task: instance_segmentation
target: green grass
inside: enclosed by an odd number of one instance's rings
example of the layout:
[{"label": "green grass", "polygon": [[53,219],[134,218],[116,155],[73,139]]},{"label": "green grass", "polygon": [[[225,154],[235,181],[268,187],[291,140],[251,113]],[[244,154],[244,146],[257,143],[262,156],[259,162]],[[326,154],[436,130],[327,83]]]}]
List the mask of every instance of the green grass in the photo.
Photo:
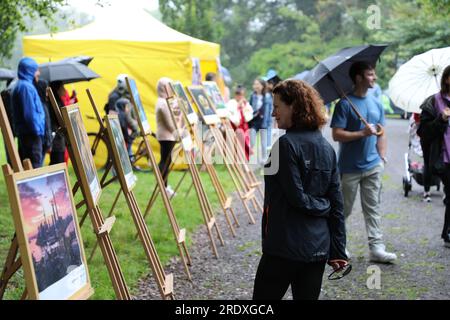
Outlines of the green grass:
[{"label": "green grass", "polygon": [[[132,294],[136,292],[138,280],[151,272],[147,259],[139,239],[135,237],[136,229],[124,197],[122,193],[113,213],[117,218],[111,232],[111,239],[128,286]],[[175,240],[161,197],[159,197],[147,218],[146,221],[160,258],[164,266],[173,257],[179,255]],[[191,183],[191,176],[187,174],[176,196],[172,201],[173,208],[180,228],[185,228],[187,233],[186,241],[188,248],[192,245],[191,237],[192,233],[199,228],[205,228],[203,218],[194,188],[193,188],[186,199],[185,195]],[[0,268],[2,268],[7,255],[14,229],[9,202],[3,175],[0,175]],[[110,280],[100,249],[98,248],[92,260],[88,265],[90,277],[95,293],[92,299],[114,299],[115,295]],[[156,183],[152,173],[137,173],[138,181],[133,191],[143,214]],[[105,219],[120,187],[118,181],[107,186],[102,192],[99,204]],[[24,283],[22,269],[11,278],[4,299],[19,299],[24,289]],[[81,229],[86,255],[88,259],[96,240],[88,217]],[[201,178],[210,201],[216,214],[222,214],[211,180],[206,172],[201,172]],[[219,178],[227,194],[233,192],[233,184],[226,171],[221,165],[217,169]],[[169,182],[174,188],[184,172],[176,171],[169,174]],[[0,153],[0,164],[6,163],[5,152],[1,142]],[[69,166],[70,180],[72,187],[76,180],[72,167]],[[227,237],[227,225],[221,226],[222,234]],[[79,221],[84,212],[84,207],[78,211]],[[80,191],[74,198],[77,203],[81,198]],[[204,247],[209,247],[209,243],[205,243]],[[104,173],[100,171],[99,177]]]}]

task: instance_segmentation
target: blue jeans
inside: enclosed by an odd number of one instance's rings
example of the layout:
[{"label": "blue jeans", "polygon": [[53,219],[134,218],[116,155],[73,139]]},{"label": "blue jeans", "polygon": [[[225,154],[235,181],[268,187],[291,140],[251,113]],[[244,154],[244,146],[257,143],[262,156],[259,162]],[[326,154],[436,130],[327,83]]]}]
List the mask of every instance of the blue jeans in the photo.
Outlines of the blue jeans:
[{"label": "blue jeans", "polygon": [[[267,129],[258,129],[252,128],[250,131],[250,141],[253,152],[257,154],[257,159],[260,161],[266,161],[267,157],[268,137]],[[259,132],[260,140],[260,144],[257,144],[257,135]],[[259,148],[255,149],[255,146]]]}]

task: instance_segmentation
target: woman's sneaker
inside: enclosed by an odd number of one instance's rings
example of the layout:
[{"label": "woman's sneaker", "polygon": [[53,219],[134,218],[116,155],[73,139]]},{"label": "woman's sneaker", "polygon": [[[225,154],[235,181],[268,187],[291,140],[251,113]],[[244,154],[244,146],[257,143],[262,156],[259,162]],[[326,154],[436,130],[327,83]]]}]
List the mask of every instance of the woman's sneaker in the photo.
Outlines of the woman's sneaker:
[{"label": "woman's sneaker", "polygon": [[429,203],[431,202],[431,193],[429,192],[424,192],[423,199],[422,201]]},{"label": "woman's sneaker", "polygon": [[176,192],[174,191],[170,185],[169,184],[166,188],[166,193],[168,194],[169,198],[176,196]]},{"label": "woman's sneaker", "polygon": [[374,262],[385,263],[391,263],[397,260],[397,255],[394,253],[387,252],[384,247],[378,247],[370,250],[370,260]]}]

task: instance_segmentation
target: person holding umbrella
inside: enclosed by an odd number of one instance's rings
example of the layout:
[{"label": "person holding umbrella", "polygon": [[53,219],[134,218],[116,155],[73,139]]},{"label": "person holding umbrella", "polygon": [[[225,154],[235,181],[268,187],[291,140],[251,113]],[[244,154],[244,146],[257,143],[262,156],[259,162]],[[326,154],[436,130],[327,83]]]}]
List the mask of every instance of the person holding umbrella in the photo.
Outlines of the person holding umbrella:
[{"label": "person holding umbrella", "polygon": [[386,252],[380,225],[381,220],[380,205],[381,182],[384,165],[387,161],[386,154],[387,143],[383,128],[385,124],[384,111],[383,107],[372,95],[368,94],[368,89],[374,87],[377,79],[375,69],[370,63],[363,61],[357,61],[350,64],[349,75],[354,85],[353,93],[339,100],[335,108],[331,123],[333,140],[340,142],[339,159],[339,167],[341,175],[342,190],[344,198],[344,214],[347,219],[352,212],[354,202],[359,187],[370,252],[370,261],[382,263],[391,263],[397,259],[396,253]]},{"label": "person holding umbrella", "polygon": [[12,96],[14,125],[18,139],[18,147],[21,160],[29,158],[34,168],[42,167],[43,162],[43,141],[46,127],[46,119],[45,112],[36,88],[33,82],[39,80],[40,72],[36,61],[28,57],[24,57],[19,61],[18,70],[18,81],[13,90]]},{"label": "person holding umbrella", "polygon": [[441,79],[441,88],[439,92],[427,98],[420,107],[422,111],[420,117],[420,123],[417,132],[420,137],[423,150],[424,162],[431,172],[439,175],[444,185],[445,200],[444,201],[446,207],[445,212],[444,224],[441,237],[444,241],[444,246],[450,248],[450,130],[449,126],[450,120],[450,65],[444,69]]}]

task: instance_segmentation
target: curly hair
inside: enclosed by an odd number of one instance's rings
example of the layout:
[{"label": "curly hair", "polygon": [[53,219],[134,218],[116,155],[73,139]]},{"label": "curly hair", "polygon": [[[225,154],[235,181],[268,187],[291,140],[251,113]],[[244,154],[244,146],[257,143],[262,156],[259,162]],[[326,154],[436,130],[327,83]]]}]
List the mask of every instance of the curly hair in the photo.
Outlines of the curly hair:
[{"label": "curly hair", "polygon": [[279,97],[284,103],[293,107],[292,122],[294,128],[301,128],[311,130],[316,130],[327,124],[327,117],[325,113],[323,101],[318,93],[315,89],[305,82],[300,80],[285,80],[276,85],[273,91],[273,95],[278,95]]}]

